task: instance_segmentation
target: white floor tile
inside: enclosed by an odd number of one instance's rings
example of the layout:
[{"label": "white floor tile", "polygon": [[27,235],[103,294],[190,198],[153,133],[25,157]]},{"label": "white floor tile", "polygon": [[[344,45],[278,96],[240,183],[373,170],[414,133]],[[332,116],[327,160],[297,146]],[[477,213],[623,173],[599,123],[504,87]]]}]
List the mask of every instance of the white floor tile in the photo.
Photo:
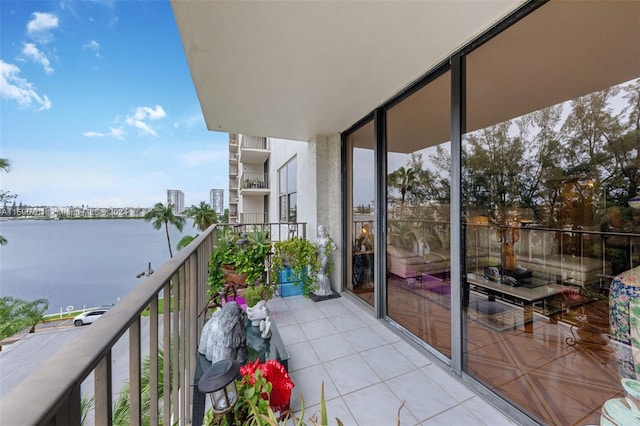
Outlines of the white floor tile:
[{"label": "white floor tile", "polygon": [[329,321],[341,332],[347,331],[355,329],[364,327],[365,325],[360,318],[356,315],[352,313],[348,313],[328,318]]},{"label": "white floor tile", "polygon": [[[385,384],[381,383],[363,389],[347,395],[343,396],[346,405],[359,425],[366,426],[372,426],[395,425],[397,420],[398,410],[401,407],[402,403],[391,391]],[[414,425],[417,421],[413,415],[406,409],[402,409],[400,415],[401,425]]]},{"label": "white floor tile", "polygon": [[296,343],[305,342],[307,341],[306,337],[298,324],[291,325],[280,327],[278,324],[278,330],[281,336],[283,342],[285,346],[291,345]]},{"label": "white floor tile", "polygon": [[304,406],[309,407],[320,404],[320,399],[322,384],[324,383],[325,400],[337,398],[339,394],[325,368],[321,364],[303,369],[291,372],[290,376],[295,385],[292,391],[291,398],[291,408],[295,413],[301,409],[301,405],[300,394],[304,399]]},{"label": "white floor tile", "polygon": [[488,425],[495,426],[516,426],[516,424],[506,417],[496,410],[497,409],[490,404],[479,397],[477,396],[465,401],[462,405],[482,421]]},{"label": "white floor tile", "polygon": [[[467,426],[486,426],[486,424],[468,410],[462,406],[457,406],[421,423],[421,425],[438,426],[464,425]],[[493,426],[493,422],[488,424]]]},{"label": "white floor tile", "polygon": [[386,384],[401,401],[405,401],[405,407],[420,421],[425,420],[451,408],[452,408],[460,403],[453,398],[436,383],[431,380],[421,371],[413,371],[404,375],[398,376],[385,382]]},{"label": "white floor tile", "polygon": [[318,303],[318,309],[327,317],[336,316],[351,313],[353,313],[353,308],[339,302],[335,299],[329,300]]},{"label": "white floor tile", "polygon": [[317,307],[313,306],[311,307],[307,307],[303,309],[292,311],[293,316],[295,317],[297,322],[301,324],[304,323],[314,321],[327,321],[327,318]]},{"label": "white floor tile", "polygon": [[417,367],[423,367],[431,364],[431,362],[426,356],[426,355],[421,353],[416,349],[408,343],[404,341],[401,341],[394,344],[394,347],[398,350]]},{"label": "white floor tile", "polygon": [[[336,419],[339,419],[344,426],[354,425],[358,425],[342,398],[336,398],[326,402],[327,421],[327,425],[332,426],[338,424]],[[316,416],[319,425],[320,423],[320,405],[315,405],[317,406],[310,407],[305,418],[308,419],[312,416]]]},{"label": "white floor tile", "polygon": [[337,389],[340,394],[344,395],[380,382],[381,381],[377,374],[371,369],[360,355],[356,354],[325,363],[325,367]]},{"label": "white floor tile", "polygon": [[360,353],[363,358],[382,380],[386,380],[410,372],[415,371],[416,367],[396,349],[390,345],[384,346],[365,351]]},{"label": "white floor tile", "polygon": [[337,334],[339,332],[335,327],[327,318],[323,317],[322,319],[301,323],[300,322],[300,326],[308,340],[312,340],[328,336],[333,334]]},{"label": "white floor tile", "polygon": [[421,369],[431,380],[437,383],[448,393],[459,402],[465,401],[475,396],[475,394],[468,388],[438,366],[433,364]]},{"label": "white floor tile", "polygon": [[290,372],[306,368],[320,364],[320,360],[317,356],[312,346],[307,342],[299,343],[285,346],[289,354],[288,371]]},{"label": "white floor tile", "polygon": [[336,334],[317,339],[310,342],[316,353],[323,362],[327,362],[339,358],[354,354],[356,351],[350,343],[340,334]]},{"label": "white floor tile", "polygon": [[374,331],[369,327],[363,327],[365,328],[360,328],[343,332],[342,336],[346,338],[357,351],[364,351],[389,344],[386,340],[382,339],[379,334]]},{"label": "white floor tile", "polygon": [[389,343],[393,343],[401,341],[401,337],[396,334],[390,330],[385,326],[379,323],[377,323],[373,325],[372,324],[371,329],[380,335],[380,337]]}]

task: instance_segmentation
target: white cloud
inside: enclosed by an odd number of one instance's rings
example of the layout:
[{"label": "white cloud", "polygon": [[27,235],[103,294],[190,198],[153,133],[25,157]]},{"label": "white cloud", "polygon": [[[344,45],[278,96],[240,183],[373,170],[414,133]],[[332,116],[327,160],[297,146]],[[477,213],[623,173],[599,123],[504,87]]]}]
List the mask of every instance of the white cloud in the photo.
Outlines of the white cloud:
[{"label": "white cloud", "polygon": [[43,52],[39,50],[35,44],[31,43],[25,43],[24,47],[22,52],[24,56],[31,60],[32,62],[41,64],[44,70],[47,75],[51,75],[54,71],[50,65],[50,61]]},{"label": "white cloud", "polygon": [[27,34],[34,40],[42,44],[46,44],[53,40],[53,36],[52,31],[59,27],[59,19],[54,13],[34,12],[32,15],[30,20],[27,24]]},{"label": "white cloud", "polygon": [[32,108],[38,111],[51,109],[51,102],[46,95],[40,96],[35,90],[33,84],[18,76],[20,69],[13,64],[6,63],[0,59],[0,95],[2,98],[16,101],[21,108]]},{"label": "white cloud", "polygon": [[108,133],[101,132],[89,131],[83,132],[83,136],[90,138],[98,138],[105,137],[109,136],[117,139],[124,140],[125,132],[122,127],[116,128],[110,127]]},{"label": "white cloud", "polygon": [[150,120],[152,121],[161,119],[167,116],[161,105],[156,105],[155,108],[145,106],[136,108],[133,115],[126,117],[125,122],[128,125],[139,129],[139,137],[148,136],[157,137],[157,132],[148,125],[144,120]]},{"label": "white cloud", "polygon": [[86,43],[81,47],[85,50],[89,50],[94,52],[96,56],[96,57],[100,57],[100,45],[97,41],[93,40],[92,40],[87,43]]},{"label": "white cloud", "polygon": [[109,135],[117,139],[124,140],[124,137],[126,133],[122,127],[115,128],[111,127],[108,129],[110,130]]},{"label": "white cloud", "polygon": [[138,120],[143,120],[147,119],[154,120],[160,119],[166,117],[166,113],[161,105],[156,105],[155,109],[150,107],[137,107],[134,114],[133,119]]},{"label": "white cloud", "polygon": [[125,123],[130,126],[135,127],[139,130],[139,136],[152,136],[156,137],[157,133],[152,129],[143,121],[134,119],[130,117],[126,118]]}]

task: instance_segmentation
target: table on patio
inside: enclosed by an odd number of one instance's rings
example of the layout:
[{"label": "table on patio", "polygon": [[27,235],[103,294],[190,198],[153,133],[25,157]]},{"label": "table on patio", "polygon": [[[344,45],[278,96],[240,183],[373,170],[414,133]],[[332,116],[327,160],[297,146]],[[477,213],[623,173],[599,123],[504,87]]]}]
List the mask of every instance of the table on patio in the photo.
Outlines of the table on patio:
[{"label": "table on patio", "polygon": [[524,318],[525,332],[533,332],[533,304],[540,301],[544,312],[546,301],[550,298],[562,293],[567,287],[560,284],[550,277],[538,277],[528,285],[514,286],[497,281],[490,280],[481,274],[469,273],[467,276],[467,281],[470,285],[483,292],[488,294],[489,300],[494,300],[497,295],[503,300],[512,299],[514,303],[522,305]]},{"label": "table on patio", "polygon": [[[282,340],[275,322],[272,319],[270,329],[271,333],[271,337],[265,339],[261,337],[261,333],[258,327],[252,326],[251,321],[247,321],[247,333],[246,331],[248,359],[245,362],[252,362],[258,360],[262,363],[268,360],[278,360],[288,371],[288,365],[289,355]],[[208,361],[205,355],[198,354],[193,385],[194,389],[193,394],[192,426],[201,426],[204,417],[206,401],[206,395],[198,390],[198,383],[201,377],[204,373],[213,363]]]}]

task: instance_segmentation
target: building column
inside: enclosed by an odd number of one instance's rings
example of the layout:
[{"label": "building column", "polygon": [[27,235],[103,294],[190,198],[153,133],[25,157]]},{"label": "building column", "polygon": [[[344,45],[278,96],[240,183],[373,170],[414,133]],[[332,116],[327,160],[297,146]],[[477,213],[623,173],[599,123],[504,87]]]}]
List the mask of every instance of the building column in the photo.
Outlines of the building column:
[{"label": "building column", "polygon": [[337,291],[341,291],[343,286],[341,280],[343,267],[342,262],[344,248],[340,246],[342,231],[342,218],[344,211],[341,195],[341,141],[339,133],[330,135],[318,135],[311,141],[309,149],[316,151],[309,158],[315,158],[316,174],[315,186],[316,198],[316,222],[308,235],[314,242],[317,237],[317,226],[322,224],[326,226],[329,233],[337,246],[337,250],[333,254],[331,258],[335,266],[330,276],[332,288]]}]

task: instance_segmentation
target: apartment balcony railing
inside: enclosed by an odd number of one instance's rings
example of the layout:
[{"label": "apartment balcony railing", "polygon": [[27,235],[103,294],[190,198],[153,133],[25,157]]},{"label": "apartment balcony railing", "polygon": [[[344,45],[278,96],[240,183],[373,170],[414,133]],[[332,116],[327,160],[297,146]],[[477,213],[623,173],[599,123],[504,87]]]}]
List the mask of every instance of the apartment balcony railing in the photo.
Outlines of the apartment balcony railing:
[{"label": "apartment balcony railing", "polygon": [[306,239],[307,235],[307,224],[302,222],[280,223],[251,223],[241,222],[237,224],[222,224],[218,226],[229,226],[233,228],[233,232],[244,232],[248,233],[256,230],[261,231],[268,230],[269,239],[272,241],[284,240],[289,238],[296,237]]},{"label": "apartment balcony railing", "polygon": [[242,213],[240,217],[241,223],[248,224],[264,224],[269,222],[268,213]]},{"label": "apartment balcony railing", "polygon": [[249,136],[243,135],[241,145],[241,149],[256,149],[269,150],[268,138],[264,137]]},{"label": "apartment balcony railing", "polygon": [[269,189],[269,173],[256,173],[246,172],[242,174],[241,189]]},{"label": "apartment balcony railing", "polygon": [[[204,323],[204,315],[200,315],[207,303],[208,262],[215,239],[215,227],[211,227],[133,290],[91,326],[90,332],[81,333],[39,368],[28,376],[0,401],[0,425],[81,425],[82,383],[93,381],[94,393],[94,416],[96,425],[112,425],[113,403],[120,390],[112,372],[112,349],[122,339],[128,342],[129,364],[127,379],[129,383],[129,425],[143,424],[143,416],[148,424],[191,424],[193,384],[199,334]],[[142,385],[143,353],[149,353],[150,408],[143,413],[143,392]],[[143,313],[149,309],[149,327],[142,327]],[[159,309],[159,299],[164,299],[164,315]],[[149,342],[148,346],[142,344],[143,333]],[[158,357],[160,351],[164,351],[164,356]],[[159,389],[167,390],[159,395]]]}]

